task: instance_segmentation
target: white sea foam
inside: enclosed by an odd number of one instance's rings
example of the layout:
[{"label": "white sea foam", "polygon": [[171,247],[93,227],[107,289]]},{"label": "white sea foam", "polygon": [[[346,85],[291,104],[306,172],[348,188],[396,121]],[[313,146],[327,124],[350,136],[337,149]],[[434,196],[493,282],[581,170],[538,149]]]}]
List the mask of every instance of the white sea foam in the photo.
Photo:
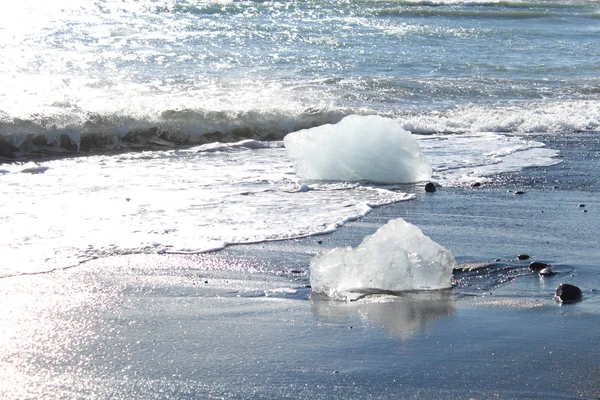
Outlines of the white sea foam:
[{"label": "white sea foam", "polygon": [[[114,254],[159,252],[195,253],[219,249],[229,244],[268,241],[331,232],[346,222],[363,216],[374,207],[413,198],[397,188],[371,186],[345,182],[304,182],[297,176],[282,142],[243,141],[231,144],[209,144],[188,149],[66,159],[37,163],[4,165],[0,174],[0,212],[5,229],[0,236],[0,274],[31,272],[76,264],[82,260]],[[513,171],[533,165],[550,165],[557,162],[556,151],[544,148],[542,143],[514,136],[490,133],[467,135],[414,135],[434,168],[433,178],[442,186],[463,185],[495,173]]]},{"label": "white sea foam", "polygon": [[[186,150],[140,153],[57,160],[40,164],[7,165],[5,173],[0,175],[0,212],[3,226],[8,226],[0,236],[0,275],[45,270],[72,265],[89,258],[126,253],[195,253],[213,250],[234,243],[248,243],[306,236],[333,231],[346,222],[363,216],[374,207],[412,198],[410,194],[379,188],[346,183],[312,184],[307,192],[298,180],[282,147],[246,141],[228,146],[205,145]],[[23,174],[23,170],[42,172],[37,174]]]},{"label": "white sea foam", "polygon": [[291,133],[285,137],[284,142],[299,175],[308,180],[369,181],[387,183],[408,183],[426,181],[431,177],[432,169],[416,141],[409,132],[405,131],[393,120],[377,116],[363,116],[351,115],[334,125],[330,124]]},{"label": "white sea foam", "polygon": [[555,101],[523,103],[518,106],[492,107],[475,106],[471,105],[455,108],[442,112],[429,112],[397,116],[397,120],[403,128],[417,134],[434,134],[473,133],[488,132],[522,134],[567,133],[577,131],[591,131],[600,129],[600,102],[593,100],[562,100]]},{"label": "white sea foam", "polygon": [[310,262],[310,279],[312,290],[333,299],[344,300],[352,299],[366,293],[377,293],[393,291],[428,290],[446,289],[451,287],[452,270],[456,265],[452,252],[436,243],[428,237],[417,227],[401,219],[390,220],[374,234],[366,237],[357,248],[338,248],[317,256]]},{"label": "white sea foam", "polygon": [[484,181],[496,174],[519,171],[524,168],[549,166],[559,163],[558,150],[546,148],[544,144],[540,142],[517,136],[501,134],[490,132],[483,132],[474,134],[458,134],[416,135],[424,152],[432,162],[434,168],[433,179],[443,186],[460,186],[479,181]]}]

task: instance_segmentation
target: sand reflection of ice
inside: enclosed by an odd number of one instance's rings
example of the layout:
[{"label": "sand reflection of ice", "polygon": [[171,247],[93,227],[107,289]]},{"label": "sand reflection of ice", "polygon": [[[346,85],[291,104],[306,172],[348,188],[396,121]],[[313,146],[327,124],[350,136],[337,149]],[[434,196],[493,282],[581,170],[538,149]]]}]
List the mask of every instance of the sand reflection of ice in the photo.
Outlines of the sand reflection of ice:
[{"label": "sand reflection of ice", "polygon": [[312,298],[311,307],[314,317],[321,323],[329,324],[350,323],[357,320],[370,325],[384,328],[391,336],[400,338],[404,340],[416,335],[428,325],[435,323],[439,319],[453,315],[455,311],[450,291],[446,290],[437,291],[403,292],[392,295],[388,294],[369,296],[355,302],[343,302]]}]

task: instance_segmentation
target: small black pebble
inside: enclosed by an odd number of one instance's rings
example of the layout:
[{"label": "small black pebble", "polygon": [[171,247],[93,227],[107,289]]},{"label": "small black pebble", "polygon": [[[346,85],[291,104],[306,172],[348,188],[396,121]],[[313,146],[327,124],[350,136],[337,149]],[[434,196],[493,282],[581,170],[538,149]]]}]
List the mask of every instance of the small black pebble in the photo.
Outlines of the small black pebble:
[{"label": "small black pebble", "polygon": [[206,280],[206,281],[203,282],[206,284],[210,283]]},{"label": "small black pebble", "polygon": [[316,242],[319,244],[322,244],[323,242],[324,241],[320,240]]},{"label": "small black pebble", "polygon": [[580,204],[577,206],[581,208],[585,207],[585,204]]},{"label": "small black pebble", "polygon": [[132,199],[130,198],[126,198],[126,202],[127,200],[128,202]]},{"label": "small black pebble", "polygon": [[481,185],[481,183],[480,182],[476,182],[471,185],[473,187],[480,187]]},{"label": "small black pebble", "polygon": [[544,269],[549,267],[549,264],[543,263],[544,262],[533,261],[535,262],[531,262],[529,266],[529,269],[533,271],[540,271]]},{"label": "small black pebble", "polygon": [[495,262],[499,262],[502,260],[499,258],[497,258],[493,261]]},{"label": "small black pebble", "polygon": [[307,284],[306,286],[305,284],[305,288],[311,288],[311,285]]},{"label": "small black pebble", "polygon": [[516,195],[522,195],[526,193],[523,191],[517,191],[513,193]]},{"label": "small black pebble", "polygon": [[560,302],[565,303],[572,303],[581,300],[582,294],[581,290],[576,286],[569,284],[560,284],[557,288],[555,292],[555,296]]},{"label": "small black pebble", "polygon": [[430,182],[425,185],[425,191],[429,193],[432,193],[436,191],[436,189],[435,185],[431,182]]},{"label": "small black pebble", "polygon": [[302,273],[304,271],[294,269],[290,271],[291,273],[298,274]]},{"label": "small black pebble", "polygon": [[527,260],[531,257],[529,255],[525,254],[520,254],[518,255],[517,256],[518,260]]},{"label": "small black pebble", "polygon": [[587,210],[583,210],[584,213],[587,213],[589,211]]},{"label": "small black pebble", "polygon": [[339,374],[339,371],[335,370],[337,371],[333,371],[334,374]]}]

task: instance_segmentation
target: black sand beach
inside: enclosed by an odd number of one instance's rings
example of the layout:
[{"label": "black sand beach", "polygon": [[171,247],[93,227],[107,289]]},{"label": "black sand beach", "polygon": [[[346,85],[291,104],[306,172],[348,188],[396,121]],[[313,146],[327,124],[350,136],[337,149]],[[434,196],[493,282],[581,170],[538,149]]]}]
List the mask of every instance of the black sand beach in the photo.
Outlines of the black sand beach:
[{"label": "black sand beach", "polygon": [[[569,136],[536,138],[561,151],[563,163],[549,168],[536,168],[497,178],[498,182],[470,188],[441,188],[435,193],[419,192],[415,200],[383,207],[329,235],[297,240],[231,247],[221,252],[202,255],[130,255],[95,260],[67,270],[1,279],[0,338],[0,397],[8,399],[69,398],[127,399],[278,398],[327,399],[332,398],[499,399],[600,398],[600,270],[598,245],[600,170],[600,141],[598,133],[582,133]],[[435,241],[453,250],[459,264],[487,266],[470,272],[455,272],[455,287],[448,291],[369,297],[349,304],[310,297],[308,266],[312,256],[332,247],[356,245],[388,220],[399,216],[418,226]],[[573,283],[583,290],[583,299],[579,303],[560,305],[552,296],[559,283]],[[527,269],[532,260],[550,263],[557,275],[542,278]],[[530,254],[531,260],[517,261],[517,254]]]}]

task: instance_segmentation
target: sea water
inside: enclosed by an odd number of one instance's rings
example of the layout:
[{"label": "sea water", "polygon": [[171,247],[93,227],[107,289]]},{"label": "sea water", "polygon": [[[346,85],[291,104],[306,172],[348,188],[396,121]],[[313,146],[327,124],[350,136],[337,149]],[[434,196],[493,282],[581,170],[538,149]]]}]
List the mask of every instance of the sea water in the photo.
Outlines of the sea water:
[{"label": "sea water", "polygon": [[[0,275],[28,273],[66,267],[93,258],[125,253],[201,252],[236,243],[260,242],[328,232],[376,206],[412,198],[397,188],[362,182],[305,182],[298,176],[281,141],[287,133],[339,121],[346,116],[375,114],[395,120],[403,129],[412,133],[433,168],[432,179],[442,186],[455,186],[490,179],[498,173],[557,163],[559,153],[528,137],[529,133],[559,135],[600,128],[600,7],[593,1],[266,1],[124,1],[24,0],[4,6],[0,17],[0,160],[13,162],[0,165]],[[153,150],[128,152],[141,136]],[[22,163],[18,160],[68,154],[55,160]],[[231,144],[202,144],[216,140],[247,140]]]}]

